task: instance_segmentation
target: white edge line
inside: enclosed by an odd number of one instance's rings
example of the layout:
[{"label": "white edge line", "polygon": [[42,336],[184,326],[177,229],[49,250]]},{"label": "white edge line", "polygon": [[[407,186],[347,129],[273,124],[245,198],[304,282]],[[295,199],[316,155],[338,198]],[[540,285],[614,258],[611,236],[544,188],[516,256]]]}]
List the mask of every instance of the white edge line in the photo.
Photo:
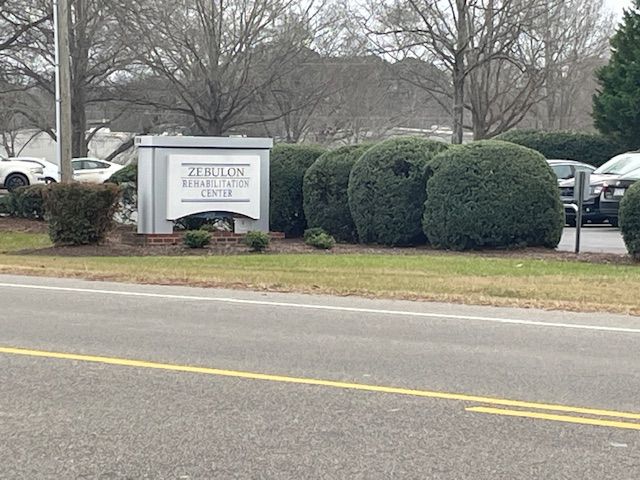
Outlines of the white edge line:
[{"label": "white edge line", "polygon": [[46,286],[22,284],[0,283],[0,288],[28,289],[64,292],[86,293],[135,297],[159,298],[179,300],[216,302],[249,305],[257,305],[288,308],[374,314],[411,317],[478,321],[505,324],[597,331],[608,332],[640,334],[640,328],[609,327],[604,326],[523,320],[517,319],[432,313],[377,309],[294,303],[239,299],[220,297],[207,297],[183,295],[96,289]]}]

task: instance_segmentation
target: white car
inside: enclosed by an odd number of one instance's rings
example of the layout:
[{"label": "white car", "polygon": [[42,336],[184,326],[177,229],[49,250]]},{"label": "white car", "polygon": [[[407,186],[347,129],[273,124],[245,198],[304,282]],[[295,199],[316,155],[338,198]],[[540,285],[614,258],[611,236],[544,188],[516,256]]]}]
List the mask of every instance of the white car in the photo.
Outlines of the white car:
[{"label": "white car", "polygon": [[[124,167],[121,165],[98,159],[86,157],[88,158],[76,158],[72,160],[73,177],[75,181],[87,183],[102,183],[109,179],[113,174]],[[43,180],[47,183],[59,182],[61,177],[59,166],[40,158],[30,157],[17,157],[10,160],[36,163],[43,168],[44,176]]]},{"label": "white car", "polygon": [[39,165],[43,168],[43,179],[45,183],[51,183],[59,181],[60,177],[60,173],[59,168],[57,165],[42,158],[32,157],[13,157],[8,160],[14,161],[18,161],[27,162]]},{"label": "white car", "polygon": [[88,157],[86,158],[76,158],[72,159],[72,164],[74,180],[87,183],[103,183],[109,179],[112,175],[123,168],[125,166],[103,160]]},{"label": "white car", "polygon": [[10,191],[20,187],[27,186],[40,183],[44,183],[43,170],[42,166],[33,163],[0,158],[0,186]]}]

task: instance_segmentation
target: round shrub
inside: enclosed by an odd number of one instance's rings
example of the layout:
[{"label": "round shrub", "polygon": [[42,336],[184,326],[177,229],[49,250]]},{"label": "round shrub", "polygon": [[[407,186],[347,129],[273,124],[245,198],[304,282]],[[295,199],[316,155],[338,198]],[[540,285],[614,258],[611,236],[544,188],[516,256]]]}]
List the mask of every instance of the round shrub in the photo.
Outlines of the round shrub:
[{"label": "round shrub", "polygon": [[332,249],[335,245],[335,238],[323,231],[311,235],[307,235],[308,229],[305,233],[305,237],[304,240],[306,244],[314,247],[318,249],[323,249],[328,250]]},{"label": "round shrub", "polygon": [[603,135],[566,131],[549,132],[533,130],[513,130],[497,136],[496,140],[506,141],[527,147],[538,151],[548,159],[565,159],[579,161],[598,167],[616,155],[624,152],[625,148]]},{"label": "round shrub", "polygon": [[191,230],[184,233],[183,241],[186,246],[190,248],[203,248],[211,243],[212,235],[208,231],[202,230]]},{"label": "round shrub", "polygon": [[52,241],[57,245],[71,245],[94,244],[103,241],[113,225],[114,216],[118,208],[120,190],[118,186],[110,184],[57,183],[49,186],[44,195],[44,202],[49,224],[49,234]]},{"label": "round shrub", "polygon": [[628,252],[636,260],[640,260],[640,181],[628,189],[620,205],[619,214],[619,223]]},{"label": "round shrub", "polygon": [[245,239],[245,243],[251,251],[256,252],[262,252],[268,247],[270,242],[270,238],[268,234],[260,231],[251,231],[246,234]]},{"label": "round shrub", "polygon": [[289,144],[279,144],[272,150],[270,160],[270,230],[280,232],[284,232],[287,237],[300,237],[306,228],[306,222],[303,207],[303,197],[302,190],[303,178],[307,169],[326,151],[316,146],[293,145]]},{"label": "round shrub", "polygon": [[390,245],[410,245],[423,243],[426,239],[421,226],[421,221],[426,195],[427,166],[435,155],[450,147],[440,142],[413,137],[405,137],[385,141],[367,150],[354,165],[350,175],[348,189],[348,198],[351,214],[356,227],[359,240],[364,243],[376,243]]},{"label": "round shrub", "polygon": [[537,246],[555,248],[559,242],[564,224],[564,213],[558,190],[556,177],[541,154],[527,148],[505,142],[495,141],[482,141],[462,146],[457,146],[439,155],[432,164],[434,172],[427,184],[428,196],[425,206],[423,226],[430,242],[437,247],[460,250],[486,247]]},{"label": "round shrub", "polygon": [[338,240],[346,242],[355,242],[357,238],[356,228],[349,208],[347,191],[350,173],[354,164],[370,146],[346,146],[333,151],[327,152],[318,158],[308,169],[304,178],[303,188],[304,210],[308,225],[314,227],[320,227]]}]

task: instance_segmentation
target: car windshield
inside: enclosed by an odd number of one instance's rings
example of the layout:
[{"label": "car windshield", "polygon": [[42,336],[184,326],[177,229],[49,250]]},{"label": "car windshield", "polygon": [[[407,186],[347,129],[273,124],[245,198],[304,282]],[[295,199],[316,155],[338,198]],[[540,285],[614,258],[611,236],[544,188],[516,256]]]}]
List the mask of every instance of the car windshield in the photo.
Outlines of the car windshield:
[{"label": "car windshield", "polygon": [[635,170],[634,170],[627,174],[622,177],[623,180],[640,180],[640,168],[639,168]]},{"label": "car windshield", "polygon": [[640,168],[640,154],[625,154],[616,156],[594,171],[594,174],[609,175],[626,175]]}]

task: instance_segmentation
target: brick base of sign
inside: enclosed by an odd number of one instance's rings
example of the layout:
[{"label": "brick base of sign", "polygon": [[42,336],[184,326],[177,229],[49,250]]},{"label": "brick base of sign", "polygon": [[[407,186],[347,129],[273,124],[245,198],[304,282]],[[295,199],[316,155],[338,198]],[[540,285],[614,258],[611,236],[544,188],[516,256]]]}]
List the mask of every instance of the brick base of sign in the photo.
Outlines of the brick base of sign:
[{"label": "brick base of sign", "polygon": [[[182,245],[184,232],[175,232],[170,234],[134,234],[123,236],[123,242],[136,245],[145,246],[167,246]],[[228,245],[241,244],[244,240],[246,234],[238,234],[231,232],[219,231],[221,232],[211,232],[212,237],[211,242],[212,245]],[[269,232],[270,240],[283,240],[286,236],[281,232]]]}]

